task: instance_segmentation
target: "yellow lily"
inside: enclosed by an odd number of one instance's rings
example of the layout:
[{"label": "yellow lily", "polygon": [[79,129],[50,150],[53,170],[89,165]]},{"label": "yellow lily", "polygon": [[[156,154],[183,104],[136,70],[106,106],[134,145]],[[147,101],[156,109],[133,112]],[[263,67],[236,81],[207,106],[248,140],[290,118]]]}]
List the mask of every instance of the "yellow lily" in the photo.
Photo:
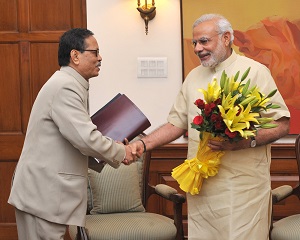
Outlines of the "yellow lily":
[{"label": "yellow lily", "polygon": [[247,107],[244,111],[243,106],[235,106],[227,110],[227,113],[225,110],[222,106],[218,106],[220,111],[223,118],[223,120],[227,127],[231,132],[238,131],[242,137],[246,137],[245,138],[249,136],[249,132],[245,132],[250,128],[250,122],[253,122],[258,123],[256,117],[260,117],[258,113],[250,113],[251,107],[249,103]]},{"label": "yellow lily", "polygon": [[251,111],[251,104],[248,104],[245,110],[243,106],[239,106],[241,107],[241,111],[239,115],[240,116],[241,116],[240,122],[245,122],[247,126],[247,130],[250,126],[250,122],[252,122],[259,123],[257,119],[258,116],[259,118],[259,113],[253,113],[249,112]]},{"label": "yellow lily", "polygon": [[247,139],[252,136],[253,136],[257,135],[255,134],[255,130],[244,130],[243,133],[244,131],[244,136],[242,136],[246,139]]},{"label": "yellow lily", "polygon": [[223,95],[222,103],[222,107],[226,110],[227,110],[234,107],[235,103],[236,99],[237,101],[238,95],[234,95],[236,96],[232,97],[231,93],[227,95],[228,96]]},{"label": "yellow lily", "polygon": [[214,78],[211,83],[208,84],[208,86],[207,91],[203,89],[198,89],[198,91],[203,93],[206,103],[210,103],[213,102],[219,98],[220,96],[221,89],[218,83],[216,78]]},{"label": "yellow lily", "polygon": [[263,99],[264,95],[261,95],[258,88],[255,88],[252,93],[252,94],[250,95],[255,96],[256,99],[259,99],[259,101],[254,104],[253,103],[253,107],[258,107],[256,106],[265,107],[267,103],[268,102],[270,101],[270,98],[267,98]]}]

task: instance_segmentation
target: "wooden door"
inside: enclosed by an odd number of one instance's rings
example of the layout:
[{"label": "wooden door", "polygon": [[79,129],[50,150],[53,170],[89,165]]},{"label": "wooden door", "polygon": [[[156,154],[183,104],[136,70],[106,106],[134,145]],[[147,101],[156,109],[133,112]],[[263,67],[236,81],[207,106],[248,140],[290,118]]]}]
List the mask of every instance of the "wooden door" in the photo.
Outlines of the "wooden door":
[{"label": "wooden door", "polygon": [[8,204],[7,201],[10,191],[11,179],[21,151],[32,104],[40,88],[55,71],[59,69],[57,57],[58,43],[60,35],[67,30],[76,27],[86,27],[87,22],[86,13],[86,0],[0,0],[0,115],[0,215],[0,240],[6,240],[17,239],[17,234],[13,207]]}]

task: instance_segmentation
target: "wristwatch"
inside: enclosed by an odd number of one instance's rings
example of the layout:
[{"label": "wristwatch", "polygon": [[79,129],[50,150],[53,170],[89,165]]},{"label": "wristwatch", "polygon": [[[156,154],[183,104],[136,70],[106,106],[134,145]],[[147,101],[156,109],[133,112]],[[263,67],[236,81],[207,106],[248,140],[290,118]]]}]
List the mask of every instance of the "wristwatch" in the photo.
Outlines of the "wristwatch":
[{"label": "wristwatch", "polygon": [[251,138],[250,147],[252,148],[256,147],[256,141],[255,137],[252,136]]}]

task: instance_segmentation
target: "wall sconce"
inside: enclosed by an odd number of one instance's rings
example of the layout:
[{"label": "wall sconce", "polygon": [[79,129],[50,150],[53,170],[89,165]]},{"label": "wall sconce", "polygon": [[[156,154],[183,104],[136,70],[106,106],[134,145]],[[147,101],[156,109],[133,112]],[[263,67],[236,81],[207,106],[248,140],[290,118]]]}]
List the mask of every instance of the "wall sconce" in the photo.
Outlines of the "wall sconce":
[{"label": "wall sconce", "polygon": [[141,6],[140,0],[138,0],[137,3],[138,6],[137,9],[140,13],[141,17],[144,19],[145,25],[145,30],[146,36],[148,33],[148,22],[154,18],[156,14],[155,0],[152,0],[152,4],[147,4],[147,0],[145,0],[145,5]]}]

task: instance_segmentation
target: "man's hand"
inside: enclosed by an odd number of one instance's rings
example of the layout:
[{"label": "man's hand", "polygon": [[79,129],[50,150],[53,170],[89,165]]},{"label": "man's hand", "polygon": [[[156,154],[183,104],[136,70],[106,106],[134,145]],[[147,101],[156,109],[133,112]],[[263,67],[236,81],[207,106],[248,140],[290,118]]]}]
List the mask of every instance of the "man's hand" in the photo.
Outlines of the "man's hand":
[{"label": "man's hand", "polygon": [[215,151],[223,151],[228,150],[233,151],[248,148],[250,147],[250,138],[246,139],[244,139],[237,142],[232,142],[232,143],[228,141],[224,141],[210,140],[208,142],[208,147]]},{"label": "man's hand", "polygon": [[[257,145],[255,146],[260,146],[264,145],[269,144],[283,137],[289,133],[289,118],[283,117],[273,122],[271,122],[277,125],[277,127],[268,129],[260,129],[255,137]],[[250,144],[251,140],[249,137],[248,139],[244,139],[237,142],[230,143],[229,141],[221,141],[209,140],[208,145],[212,150],[219,151],[229,150],[232,151],[248,148],[250,148]]]},{"label": "man's hand", "polygon": [[129,144],[129,145],[136,154],[138,157],[142,156],[142,153],[143,155],[145,148],[144,150],[144,145],[142,141],[138,140],[136,141]]},{"label": "man's hand", "polygon": [[131,147],[129,145],[125,145],[125,152],[126,154],[124,159],[123,162],[126,165],[128,165],[136,161],[137,157],[136,151],[133,151]]},{"label": "man's hand", "polygon": [[[124,163],[126,165],[128,165],[134,162],[135,161],[136,161],[138,155],[137,154],[135,150],[131,150],[133,149],[128,145],[129,143],[127,139],[125,137],[124,143],[125,141],[125,157],[123,161],[121,162]],[[116,142],[116,143],[124,145],[123,142],[117,141]]]}]

